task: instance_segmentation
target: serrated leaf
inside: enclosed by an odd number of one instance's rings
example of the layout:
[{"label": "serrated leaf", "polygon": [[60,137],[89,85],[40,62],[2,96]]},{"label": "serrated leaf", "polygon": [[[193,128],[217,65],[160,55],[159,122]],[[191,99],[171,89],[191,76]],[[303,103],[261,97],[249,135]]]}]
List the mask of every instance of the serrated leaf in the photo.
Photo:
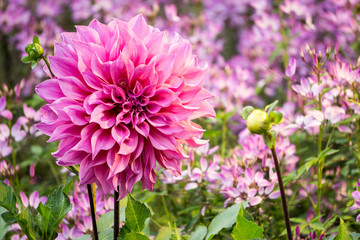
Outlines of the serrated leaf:
[{"label": "serrated leaf", "polygon": [[12,187],[9,186],[3,182],[0,182],[0,205],[12,213],[16,214],[16,197]]},{"label": "serrated leaf", "polygon": [[71,191],[69,190],[73,190],[74,184],[74,183],[76,179],[74,176],[71,181],[66,184],[63,190],[63,193],[67,194]]},{"label": "serrated leaf", "polygon": [[206,235],[207,231],[207,228],[203,225],[202,224],[198,226],[195,231],[191,234],[190,239],[191,240],[203,240]]},{"label": "serrated leaf", "polygon": [[212,237],[216,235],[221,230],[224,228],[228,228],[232,226],[236,221],[237,216],[241,206],[240,202],[239,204],[234,205],[226,209],[222,212],[216,216],[214,218],[211,222],[208,228],[208,232],[205,239],[207,240],[212,239]]},{"label": "serrated leaf", "polygon": [[151,216],[150,210],[147,207],[147,206],[139,201],[135,200],[129,193],[128,196],[128,200],[126,210],[126,217],[125,224],[131,229],[137,232],[141,232],[143,229],[145,225],[145,220],[149,217]]},{"label": "serrated leaf", "polygon": [[0,216],[1,214],[2,218],[0,218],[0,240],[2,240],[6,234],[7,232],[8,227],[10,227],[7,225],[10,225],[15,222],[13,222],[9,223],[9,222],[5,220],[4,215],[11,214],[11,218],[15,220],[16,222],[16,220],[12,213],[6,211],[8,210],[4,209],[6,208],[0,207]]},{"label": "serrated leaf", "polygon": [[263,238],[264,236],[263,232],[263,228],[259,226],[255,223],[245,218],[245,212],[248,216],[249,214],[243,209],[242,205],[241,208],[239,212],[237,217],[236,224],[232,232],[232,235],[233,239],[238,240],[246,240],[259,238]]},{"label": "serrated leaf", "polygon": [[29,209],[27,208],[25,209],[23,209],[17,216],[16,214],[16,219],[21,228],[30,240],[35,240],[35,236],[34,227],[33,218]]},{"label": "serrated leaf", "polygon": [[46,234],[48,240],[57,229],[62,220],[65,216],[71,209],[71,205],[69,199],[64,192],[64,186],[61,187],[57,189],[49,196],[45,205],[39,204],[38,210],[39,214],[35,217],[37,222],[41,223],[40,227],[43,234]]},{"label": "serrated leaf", "polygon": [[336,240],[347,240],[352,239],[350,234],[343,220],[342,219],[341,217],[340,219],[340,224],[338,232],[335,238],[333,239]]},{"label": "serrated leaf", "polygon": [[1,209],[5,209],[5,213],[4,211],[1,215],[2,219],[0,220],[3,221],[7,224],[10,225],[16,223],[16,219],[15,214],[12,213],[7,211],[5,208],[1,207]]},{"label": "serrated leaf", "polygon": [[251,106],[247,106],[245,107],[244,107],[241,114],[243,119],[246,120],[250,114],[254,111],[254,108]]},{"label": "serrated leaf", "polygon": [[125,240],[150,240],[148,236],[147,236],[142,233],[136,232],[132,232],[130,233],[125,236]]}]

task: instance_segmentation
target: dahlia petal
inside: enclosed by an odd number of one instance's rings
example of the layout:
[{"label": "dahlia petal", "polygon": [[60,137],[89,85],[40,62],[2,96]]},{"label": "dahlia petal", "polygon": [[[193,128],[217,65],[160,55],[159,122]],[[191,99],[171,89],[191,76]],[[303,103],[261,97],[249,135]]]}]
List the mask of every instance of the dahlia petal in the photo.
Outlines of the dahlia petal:
[{"label": "dahlia petal", "polygon": [[92,58],[91,63],[91,69],[94,74],[101,79],[108,83],[112,83],[111,75],[110,72],[110,68],[111,64],[108,62],[103,63],[103,62],[96,53],[95,53]]},{"label": "dahlia petal", "polygon": [[178,75],[182,75],[183,69],[187,66],[192,64],[191,58],[192,54],[192,48],[189,42],[178,42],[180,43],[175,43],[170,46],[168,53],[176,55],[175,56],[175,57],[173,69],[173,74]]},{"label": "dahlia petal", "polygon": [[117,143],[121,145],[124,139],[128,138],[130,136],[130,132],[128,128],[125,126],[121,124],[119,124],[115,126],[111,129],[112,138],[113,137]]},{"label": "dahlia petal", "polygon": [[147,50],[145,46],[138,38],[134,37],[125,45],[122,51],[122,54],[133,62],[134,66],[137,66],[141,64],[144,64],[147,57]]},{"label": "dahlia petal", "polygon": [[85,70],[82,74],[85,82],[88,86],[96,90],[102,90],[103,83],[106,83],[101,79],[100,79],[92,72],[88,70]]},{"label": "dahlia petal", "polygon": [[87,43],[94,43],[100,45],[101,43],[100,37],[97,31],[93,29],[86,26],[75,26],[80,40]]},{"label": "dahlia petal", "polygon": [[49,142],[57,141],[58,140],[73,136],[75,135],[76,136],[80,135],[80,133],[82,129],[82,127],[76,125],[70,124],[65,124],[63,125],[59,125],[54,131],[50,137],[48,141]]},{"label": "dahlia petal", "polygon": [[156,149],[161,150],[172,150],[176,151],[176,141],[174,137],[172,136],[167,136],[163,134],[157,130],[153,128],[152,127],[149,136],[149,138],[152,144]]},{"label": "dahlia petal", "polygon": [[60,140],[59,144],[58,149],[57,151],[52,153],[52,155],[56,158],[60,158],[67,152],[75,146],[80,140],[80,138],[76,137],[70,137]]},{"label": "dahlia petal", "polygon": [[110,169],[109,175],[107,179],[109,179],[115,175],[116,174],[121,172],[125,170],[128,165],[130,159],[130,155],[126,155],[118,154],[115,152],[116,151],[112,149],[108,152],[107,163]]},{"label": "dahlia petal", "polygon": [[149,117],[147,117],[147,120],[152,126],[157,127],[166,126],[168,123],[167,118],[166,120],[165,116],[161,115],[153,115]]},{"label": "dahlia petal", "polygon": [[155,70],[154,63],[147,65],[140,65],[136,67],[133,71],[133,75],[129,82],[129,86],[130,88],[134,88],[134,87],[137,81],[138,82],[144,87],[153,84],[157,84],[158,80],[158,76],[156,71]]},{"label": "dahlia petal", "polygon": [[63,32],[62,34],[61,32],[61,37],[64,42],[64,43],[69,44],[73,43],[72,42],[72,40],[78,40],[79,38],[78,34],[74,32]]},{"label": "dahlia petal", "polygon": [[90,22],[89,27],[95,30],[98,34],[100,38],[102,44],[104,47],[107,41],[111,36],[112,35],[112,31],[111,31],[110,27],[105,24],[100,23],[97,19],[95,19]]},{"label": "dahlia petal", "polygon": [[89,121],[89,117],[86,112],[84,108],[81,106],[73,105],[71,105],[64,108],[65,113],[69,116],[71,120],[75,125],[79,125],[79,126],[87,124]]},{"label": "dahlia petal", "polygon": [[57,99],[64,97],[65,97],[61,89],[57,79],[51,79],[43,82],[38,85],[37,86],[35,89],[36,93],[42,98],[46,101],[51,103]]},{"label": "dahlia petal", "polygon": [[75,59],[67,58],[65,57],[49,56],[49,61],[52,71],[56,77],[63,77],[72,76],[79,79],[82,79],[82,76],[78,68],[78,64]]},{"label": "dahlia petal", "polygon": [[186,142],[192,147],[199,147],[209,142],[209,140],[204,140],[199,138],[193,137],[191,139],[187,139]]},{"label": "dahlia petal", "polygon": [[208,67],[206,66],[202,69],[200,69],[196,67],[192,67],[185,70],[183,70],[188,72],[185,74],[183,74],[184,80],[185,78],[185,83],[190,86],[195,86],[200,85],[205,76],[206,71],[204,70]]},{"label": "dahlia petal", "polygon": [[59,57],[63,57],[77,59],[77,55],[73,47],[69,44],[57,42],[55,42],[54,47],[54,55],[58,56]]},{"label": "dahlia petal", "polygon": [[156,91],[155,95],[151,98],[149,103],[154,104],[160,105],[162,107],[168,107],[177,97],[172,91],[166,88],[160,88]]},{"label": "dahlia petal", "polygon": [[92,124],[87,125],[82,129],[81,134],[81,139],[74,148],[74,150],[82,150],[88,153],[92,153],[92,146],[91,137],[98,129],[99,131],[99,126],[96,124],[94,123],[90,123]]},{"label": "dahlia petal", "polygon": [[111,64],[110,69],[111,77],[114,83],[119,83],[119,80],[124,79],[131,79],[134,72],[134,64],[127,58],[122,54]]},{"label": "dahlia petal", "polygon": [[67,152],[60,158],[58,158],[57,164],[61,166],[69,166],[73,165],[80,164],[83,159],[89,157],[89,153],[82,151],[71,150]]},{"label": "dahlia petal", "polygon": [[41,132],[47,135],[51,135],[53,132],[58,126],[57,124],[49,124],[41,122],[37,124],[36,123],[36,128]]},{"label": "dahlia petal", "polygon": [[99,104],[99,105],[95,107],[93,112],[91,114],[90,124],[92,122],[98,123],[102,129],[106,129],[110,128],[114,125],[116,121],[116,117],[112,112],[113,106],[103,105],[104,104]]},{"label": "dahlia petal", "polygon": [[146,21],[143,15],[139,14],[131,19],[130,20],[128,23],[129,26],[137,36],[138,37],[141,39],[143,39],[152,32],[153,28],[154,27],[149,26]]},{"label": "dahlia petal", "polygon": [[135,125],[135,130],[142,135],[147,138],[149,135],[150,128],[148,124],[145,122],[143,122],[137,125]]},{"label": "dahlia petal", "polygon": [[138,136],[138,141],[137,146],[134,152],[132,152],[131,157],[131,159],[135,159],[139,158],[143,151],[144,143],[144,138],[142,136]]},{"label": "dahlia petal", "polygon": [[93,160],[97,154],[98,154],[100,150],[108,150],[115,145],[115,140],[112,138],[111,133],[109,130],[99,129],[91,136],[91,142],[92,156]]},{"label": "dahlia petal", "polygon": [[131,130],[130,132],[130,136],[128,138],[124,139],[120,145],[120,149],[118,153],[119,154],[127,155],[133,153],[136,149],[138,142],[138,136],[135,130]]},{"label": "dahlia petal", "polygon": [[106,61],[106,54],[104,49],[100,46],[96,44],[91,43],[87,43],[79,41],[73,40],[73,45],[76,50],[77,54],[78,62],[78,69],[79,69],[81,73],[88,69],[90,70],[91,68],[91,64],[92,58],[94,54],[97,54],[102,61]]},{"label": "dahlia petal", "polygon": [[162,84],[171,76],[175,59],[175,55],[173,54],[160,54],[151,59],[150,65],[153,61],[155,65],[155,69],[158,74],[159,79],[158,82],[159,85]]},{"label": "dahlia petal", "polygon": [[216,114],[211,104],[206,101],[202,101],[199,106],[199,109],[193,112],[189,117],[190,121],[191,120],[202,117],[208,117],[215,118],[216,116]]},{"label": "dahlia petal", "polygon": [[92,166],[92,162],[91,157],[89,157],[84,159],[83,159],[80,164],[79,175],[80,184],[90,184],[96,181],[95,172],[94,174],[94,169]]},{"label": "dahlia petal", "polygon": [[155,56],[161,54],[164,50],[164,32],[152,32],[151,34],[144,38],[143,42],[148,50],[148,60],[149,58],[151,59]]},{"label": "dahlia petal", "polygon": [[104,193],[108,193],[112,191],[113,191],[113,189],[111,185],[107,180],[107,177],[109,170],[106,164],[102,164],[104,165],[97,166],[94,170],[95,175],[98,181],[96,181],[100,184],[102,189]]},{"label": "dahlia petal", "polygon": [[84,101],[85,98],[90,94],[89,90],[81,81],[74,77],[70,76],[68,77],[63,77],[58,79],[59,84],[61,89],[65,96],[71,99],[79,101]]}]

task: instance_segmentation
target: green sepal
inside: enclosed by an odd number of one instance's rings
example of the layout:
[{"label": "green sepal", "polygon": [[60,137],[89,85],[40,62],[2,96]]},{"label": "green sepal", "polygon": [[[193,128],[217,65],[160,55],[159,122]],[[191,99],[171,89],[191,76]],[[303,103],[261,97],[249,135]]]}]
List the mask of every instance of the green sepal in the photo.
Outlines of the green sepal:
[{"label": "green sepal", "polygon": [[254,108],[251,106],[247,106],[245,107],[244,107],[241,114],[243,119],[246,120],[250,114],[254,111]]}]

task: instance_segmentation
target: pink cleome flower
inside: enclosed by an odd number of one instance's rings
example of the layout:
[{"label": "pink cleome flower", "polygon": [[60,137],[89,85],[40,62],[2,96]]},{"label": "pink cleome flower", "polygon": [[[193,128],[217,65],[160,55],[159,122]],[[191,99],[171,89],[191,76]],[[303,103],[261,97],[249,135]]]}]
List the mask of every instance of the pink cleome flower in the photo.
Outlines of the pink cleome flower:
[{"label": "pink cleome flower", "polygon": [[124,197],[127,191],[130,192],[137,181],[141,180],[144,188],[151,190],[156,182],[155,166],[157,161],[161,166],[177,175],[181,173],[181,160],[187,157],[181,145],[186,143],[193,147],[200,146],[207,141],[201,140],[203,129],[191,120],[201,117],[214,117],[215,113],[211,105],[205,100],[213,96],[201,86],[207,69],[206,66],[199,66],[197,57],[193,55],[190,43],[176,34],[171,34],[149,26],[141,14],[126,22],[115,19],[106,25],[94,20],[87,26],[77,26],[77,33],[63,33],[61,42],[55,43],[55,55],[49,58],[50,65],[55,77],[45,81],[37,86],[36,92],[49,103],[41,108],[41,121],[36,128],[50,136],[49,141],[59,141],[58,150],[52,154],[61,166],[80,164],[79,177],[82,184],[97,183],[106,194],[120,186],[120,198]]}]

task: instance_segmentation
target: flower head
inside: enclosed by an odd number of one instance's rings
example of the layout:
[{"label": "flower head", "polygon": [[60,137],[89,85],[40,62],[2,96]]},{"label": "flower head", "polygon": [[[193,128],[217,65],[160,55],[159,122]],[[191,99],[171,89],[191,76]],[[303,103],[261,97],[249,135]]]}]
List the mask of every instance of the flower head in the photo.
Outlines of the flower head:
[{"label": "flower head", "polygon": [[94,19],[89,26],[77,26],[77,33],[63,33],[61,42],[55,44],[55,56],[48,58],[55,77],[37,85],[36,92],[49,103],[41,109],[41,123],[37,125],[39,130],[50,136],[49,141],[60,141],[58,151],[52,154],[58,159],[58,165],[66,166],[80,164],[79,178],[82,184],[97,183],[105,193],[115,190],[120,185],[121,198],[125,196],[127,191],[131,191],[135,182],[141,180],[145,189],[152,189],[156,180],[155,168],[156,162],[176,175],[181,173],[181,160],[187,157],[181,145],[186,143],[193,147],[203,144],[207,141],[201,140],[203,129],[190,120],[205,116],[213,117],[216,113],[206,100],[213,96],[202,87],[206,66],[201,67],[192,52],[190,43],[176,34],[172,35],[147,25],[143,16],[139,15],[126,22],[115,19],[105,26]]}]

